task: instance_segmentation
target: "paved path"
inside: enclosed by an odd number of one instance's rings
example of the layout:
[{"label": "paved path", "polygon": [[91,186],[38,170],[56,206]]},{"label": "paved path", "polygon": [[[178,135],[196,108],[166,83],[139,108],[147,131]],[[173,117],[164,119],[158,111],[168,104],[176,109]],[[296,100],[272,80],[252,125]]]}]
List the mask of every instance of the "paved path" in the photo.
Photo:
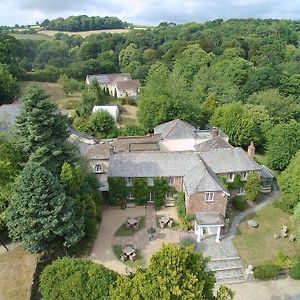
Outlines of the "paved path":
[{"label": "paved path", "polygon": [[252,207],[247,209],[239,214],[239,215],[235,217],[233,221],[230,229],[227,235],[221,238],[224,239],[228,237],[232,238],[236,235],[239,223],[246,217],[272,204],[274,200],[278,197],[280,193],[278,189],[274,183],[274,191],[268,195],[265,195],[263,200],[258,204]]},{"label": "paved path", "polygon": [[294,280],[290,278],[285,278],[283,279],[274,280],[266,281],[259,281],[243,283],[242,284],[226,285],[235,291],[235,295],[234,300],[300,300],[300,286],[299,281]]}]

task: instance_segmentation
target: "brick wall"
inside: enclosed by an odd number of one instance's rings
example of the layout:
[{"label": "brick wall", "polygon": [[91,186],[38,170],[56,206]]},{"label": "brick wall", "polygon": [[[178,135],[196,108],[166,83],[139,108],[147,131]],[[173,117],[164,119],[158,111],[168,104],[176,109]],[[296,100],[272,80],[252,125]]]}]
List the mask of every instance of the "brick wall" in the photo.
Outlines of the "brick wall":
[{"label": "brick wall", "polygon": [[174,185],[173,185],[177,192],[181,192],[183,189],[182,177],[174,177],[175,180]]},{"label": "brick wall", "polygon": [[212,202],[205,202],[205,193],[203,192],[199,192],[189,196],[186,193],[186,198],[185,200],[187,213],[192,214],[192,213],[201,212],[219,212],[223,214],[224,217],[225,215],[227,204],[227,196],[223,196],[223,192],[214,192],[214,201]]}]

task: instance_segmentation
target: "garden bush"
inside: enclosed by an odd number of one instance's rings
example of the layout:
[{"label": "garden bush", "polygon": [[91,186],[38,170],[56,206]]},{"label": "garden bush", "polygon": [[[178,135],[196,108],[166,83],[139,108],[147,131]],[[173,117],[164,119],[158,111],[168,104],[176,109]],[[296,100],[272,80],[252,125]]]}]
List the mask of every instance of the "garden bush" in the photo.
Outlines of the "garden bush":
[{"label": "garden bush", "polygon": [[289,274],[290,277],[296,280],[300,280],[300,260],[290,269]]},{"label": "garden bush", "polygon": [[254,277],[257,279],[266,279],[273,278],[279,275],[281,271],[281,268],[278,266],[274,264],[263,264],[265,265],[261,265],[254,268]]},{"label": "garden bush", "polygon": [[86,299],[94,300],[109,299],[109,287],[114,285],[118,277],[117,273],[104,267],[105,266],[98,265],[88,260],[84,260],[77,258],[63,258],[55,261],[44,269],[41,276],[40,285],[40,289],[44,300],[69,299],[83,300]]},{"label": "garden bush", "polygon": [[248,205],[247,200],[240,196],[237,196],[233,198],[232,203],[235,209],[237,209],[239,211],[244,211],[247,207]]},{"label": "garden bush", "polygon": [[186,213],[185,200],[185,196],[183,192],[179,193],[178,193],[176,197],[176,203],[177,211],[180,223],[184,230],[185,229],[191,229],[192,227],[191,223],[190,223],[194,218],[194,216]]},{"label": "garden bush", "polygon": [[284,269],[288,269],[292,268],[296,263],[297,265],[297,259],[293,257],[290,257],[286,255],[282,252],[279,252],[277,256],[276,264],[282,268]]}]

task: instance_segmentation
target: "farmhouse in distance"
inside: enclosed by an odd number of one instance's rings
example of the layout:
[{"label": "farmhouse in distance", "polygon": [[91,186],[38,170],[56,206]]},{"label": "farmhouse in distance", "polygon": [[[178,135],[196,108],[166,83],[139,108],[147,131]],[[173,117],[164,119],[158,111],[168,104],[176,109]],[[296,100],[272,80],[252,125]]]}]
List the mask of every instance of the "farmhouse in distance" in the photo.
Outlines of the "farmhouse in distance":
[{"label": "farmhouse in distance", "polygon": [[97,81],[102,89],[107,90],[110,95],[115,97],[120,98],[128,97],[136,99],[141,88],[141,84],[139,80],[133,80],[129,73],[115,73],[111,74],[105,74],[91,75],[87,75],[86,79],[86,83],[90,85],[93,80],[97,80]]}]

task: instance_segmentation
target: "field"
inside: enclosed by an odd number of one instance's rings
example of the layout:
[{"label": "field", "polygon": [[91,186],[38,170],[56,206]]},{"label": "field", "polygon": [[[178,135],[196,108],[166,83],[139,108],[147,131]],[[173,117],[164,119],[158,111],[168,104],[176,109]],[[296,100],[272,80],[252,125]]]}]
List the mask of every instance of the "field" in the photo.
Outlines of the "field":
[{"label": "field", "polygon": [[[282,251],[285,255],[292,256],[299,256],[300,252],[300,246],[298,242],[291,242],[286,238],[274,239],[273,234],[280,231],[282,225],[286,225],[290,228],[288,223],[289,215],[288,215],[277,208],[271,206],[261,210],[261,211],[246,218],[238,227],[238,233],[233,241],[237,248],[240,256],[245,265],[257,265],[275,260],[279,251]],[[247,221],[252,218],[258,222],[258,228],[253,229],[248,226]]]},{"label": "field", "polygon": [[18,300],[29,299],[29,293],[31,285],[32,279],[33,274],[38,256],[37,254],[31,254],[20,247],[0,255],[0,300],[5,300],[9,299]]},{"label": "field", "polygon": [[33,83],[34,84],[45,90],[48,95],[50,95],[50,99],[61,109],[70,110],[74,109],[74,108],[79,101],[81,101],[81,93],[75,93],[71,95],[66,95],[63,90],[62,86],[57,83],[41,82],[35,82],[28,81],[24,82],[21,82],[20,86],[21,90],[21,94],[23,92],[28,85]]},{"label": "field", "polygon": [[28,39],[35,40],[51,40],[52,38],[51,36],[40,33],[30,34],[15,33],[11,34],[16,38],[20,40],[24,40]]}]

